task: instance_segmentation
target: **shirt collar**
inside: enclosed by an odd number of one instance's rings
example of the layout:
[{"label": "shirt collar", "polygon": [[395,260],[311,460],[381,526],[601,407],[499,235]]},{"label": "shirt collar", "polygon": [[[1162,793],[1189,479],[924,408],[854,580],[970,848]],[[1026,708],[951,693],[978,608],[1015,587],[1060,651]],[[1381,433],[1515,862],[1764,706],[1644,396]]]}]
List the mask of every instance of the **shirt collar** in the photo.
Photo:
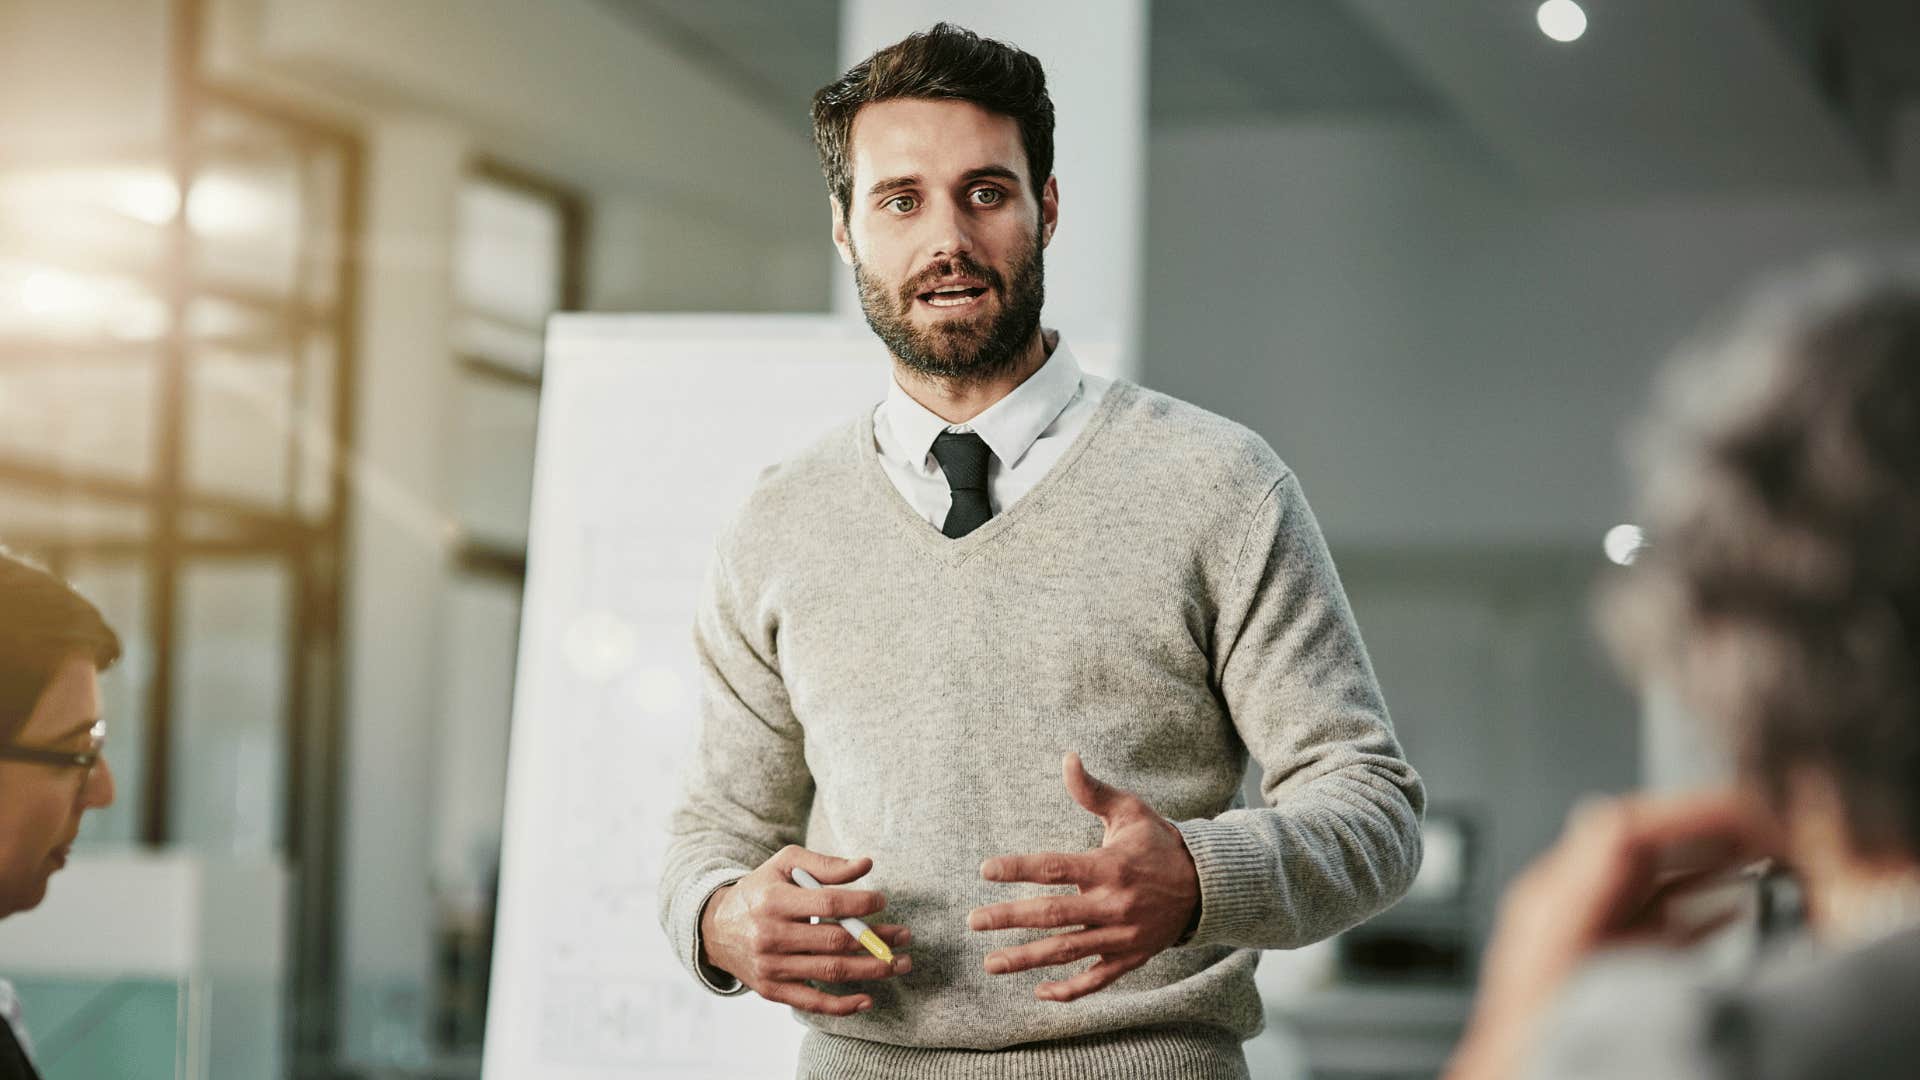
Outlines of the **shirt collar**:
[{"label": "shirt collar", "polygon": [[1082,372],[1063,335],[1042,367],[998,401],[966,423],[953,425],[924,407],[891,379],[882,411],[890,432],[909,462],[923,468],[937,435],[949,430],[970,430],[980,435],[1004,468],[1014,466],[1075,398],[1081,388]]}]

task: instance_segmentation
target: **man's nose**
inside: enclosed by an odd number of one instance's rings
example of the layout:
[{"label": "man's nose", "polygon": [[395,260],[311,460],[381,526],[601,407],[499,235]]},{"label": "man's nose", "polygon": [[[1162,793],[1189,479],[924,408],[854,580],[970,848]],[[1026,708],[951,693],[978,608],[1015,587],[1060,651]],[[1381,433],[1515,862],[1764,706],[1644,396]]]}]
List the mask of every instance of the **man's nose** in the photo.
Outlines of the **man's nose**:
[{"label": "man's nose", "polygon": [[115,783],[111,768],[106,758],[102,756],[88,776],[83,789],[83,806],[88,809],[104,808],[112,804],[116,795]]},{"label": "man's nose", "polygon": [[950,258],[963,253],[970,254],[972,246],[970,223],[963,208],[948,200],[936,200],[926,216],[931,231],[928,237],[929,255],[935,258]]}]

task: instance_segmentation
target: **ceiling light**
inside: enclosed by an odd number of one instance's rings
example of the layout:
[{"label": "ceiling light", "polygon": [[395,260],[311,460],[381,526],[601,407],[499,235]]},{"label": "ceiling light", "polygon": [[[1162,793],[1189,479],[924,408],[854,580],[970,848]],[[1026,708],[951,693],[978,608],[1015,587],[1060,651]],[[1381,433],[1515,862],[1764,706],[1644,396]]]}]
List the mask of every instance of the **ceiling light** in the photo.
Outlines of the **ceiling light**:
[{"label": "ceiling light", "polygon": [[1586,14],[1575,0],[1545,0],[1537,10],[1536,19],[1541,31],[1552,40],[1563,43],[1573,42],[1583,36],[1588,26]]},{"label": "ceiling light", "polygon": [[1610,561],[1620,566],[1632,565],[1646,545],[1643,529],[1631,524],[1620,524],[1608,530],[1603,539],[1603,550]]}]

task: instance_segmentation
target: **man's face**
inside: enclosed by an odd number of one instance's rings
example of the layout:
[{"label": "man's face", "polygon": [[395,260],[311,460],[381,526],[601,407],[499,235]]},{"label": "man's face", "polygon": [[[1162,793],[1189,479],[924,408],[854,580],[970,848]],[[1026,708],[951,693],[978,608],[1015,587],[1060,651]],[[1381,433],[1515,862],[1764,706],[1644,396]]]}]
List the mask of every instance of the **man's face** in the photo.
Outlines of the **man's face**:
[{"label": "man's face", "polygon": [[[50,876],[64,865],[86,810],[111,804],[114,793],[113,778],[104,758],[91,771],[23,761],[0,760],[0,918],[32,908],[44,898]],[[12,743],[24,747],[79,752],[89,749],[92,726],[101,713],[96,670],[88,657],[77,656],[64,663],[41,697],[27,722],[13,735]]]},{"label": "man's face", "polygon": [[983,380],[1010,371],[1037,328],[1044,295],[1042,250],[1050,240],[1057,220],[1057,185],[1050,176],[1039,198],[1034,198],[1017,121],[964,101],[901,99],[862,106],[851,129],[852,195],[844,218],[833,204],[834,239],[843,259],[853,266],[866,320],[898,360],[924,375],[963,381]]}]

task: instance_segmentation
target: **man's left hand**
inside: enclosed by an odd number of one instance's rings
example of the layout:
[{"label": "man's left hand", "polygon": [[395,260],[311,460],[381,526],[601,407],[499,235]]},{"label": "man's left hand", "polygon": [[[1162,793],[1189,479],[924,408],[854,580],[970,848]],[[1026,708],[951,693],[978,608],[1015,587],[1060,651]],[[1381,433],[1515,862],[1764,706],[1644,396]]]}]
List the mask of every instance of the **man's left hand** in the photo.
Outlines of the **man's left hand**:
[{"label": "man's left hand", "polygon": [[977,931],[1023,928],[1076,928],[1025,945],[993,951],[985,959],[986,970],[994,975],[1069,963],[1097,955],[1100,962],[1070,979],[1040,984],[1035,990],[1038,999],[1066,1002],[1096,992],[1177,942],[1196,915],[1201,897],[1197,870],[1179,831],[1137,795],[1088,775],[1077,753],[1068,752],[1063,761],[1065,784],[1074,801],[1103,820],[1106,835],[1099,850],[1081,853],[1056,852],[998,856],[985,861],[980,872],[985,880],[1078,886],[1078,895],[1060,894],[994,904],[974,909],[969,916],[970,929]]}]

